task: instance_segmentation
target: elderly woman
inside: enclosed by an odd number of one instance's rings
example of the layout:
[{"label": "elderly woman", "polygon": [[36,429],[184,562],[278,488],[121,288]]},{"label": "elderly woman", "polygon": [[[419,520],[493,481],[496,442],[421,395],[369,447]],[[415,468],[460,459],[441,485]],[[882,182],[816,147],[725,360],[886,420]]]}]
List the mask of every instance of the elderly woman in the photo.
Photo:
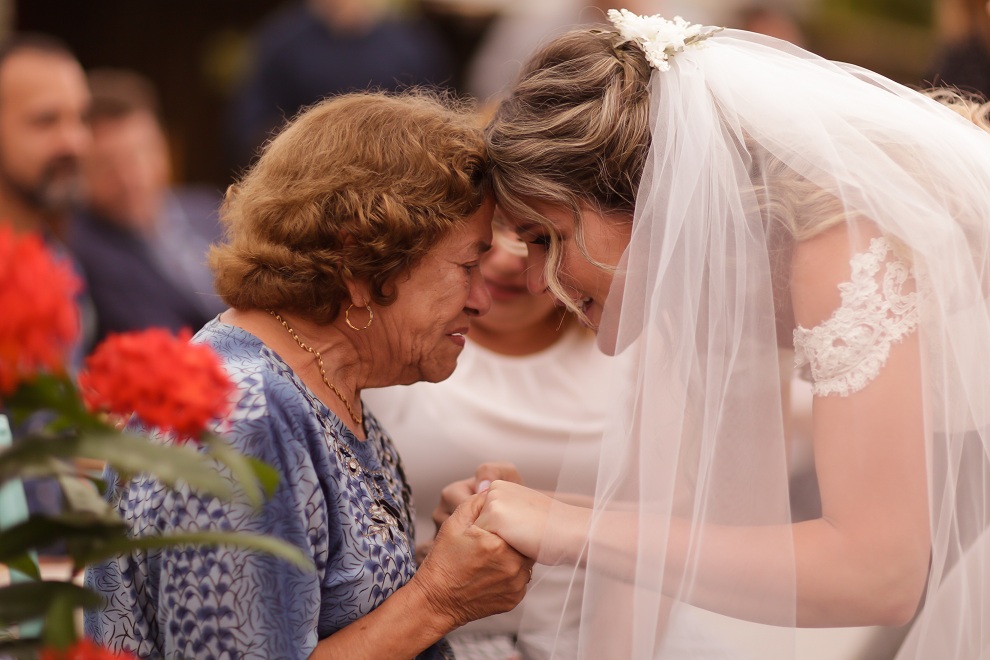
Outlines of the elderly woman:
[{"label": "elderly woman", "polygon": [[481,500],[471,500],[445,524],[428,559],[417,569],[410,492],[392,441],[360,401],[363,388],[446,379],[453,370],[474,317],[487,312],[491,301],[477,266],[491,239],[492,202],[486,195],[486,162],[481,135],[470,117],[424,96],[363,94],[333,98],[304,112],[267,146],[256,166],[229,192],[222,215],[228,237],[210,255],[218,290],[230,307],[193,338],[216,349],[237,387],[238,402],[218,429],[238,450],[273,465],[282,477],[274,497],[260,510],[222,503],[185,490],[171,491],[148,479],[135,479],[118,490],[119,506],[135,535],[196,529],[240,530],[274,535],[297,545],[313,558],[316,572],[299,571],[271,557],[230,548],[158,551],[118,558],[91,569],[87,582],[107,595],[105,607],[87,618],[87,633],[102,643],[147,657],[367,658],[452,657],[443,635],[468,621],[512,608],[523,596],[531,564],[497,538],[473,525]]},{"label": "elderly woman", "polygon": [[[492,248],[482,258],[479,269],[492,300],[491,311],[474,324],[454,375],[440,383],[425,383],[367,391],[366,399],[393,434],[404,459],[408,479],[421,505],[416,512],[418,552],[426,548],[436,529],[429,505],[441,501],[442,489],[454,479],[477,473],[477,480],[502,477],[503,462],[515,464],[526,486],[553,491],[563,464],[581,465],[580,474],[568,486],[592,495],[598,466],[599,441],[604,429],[608,357],[597,350],[594,334],[583,327],[547,293],[533,293],[527,290],[527,246],[496,216]],[[573,607],[566,622],[557,621],[566,601],[575,588],[571,569],[537,570],[525,600],[513,612],[473,622],[447,637],[459,660],[482,660],[515,656],[539,657],[558,639],[576,638],[580,607]],[[457,485],[472,494],[478,489],[475,477]],[[566,648],[556,648],[560,658],[570,657]],[[499,462],[476,470],[480,463]]]}]

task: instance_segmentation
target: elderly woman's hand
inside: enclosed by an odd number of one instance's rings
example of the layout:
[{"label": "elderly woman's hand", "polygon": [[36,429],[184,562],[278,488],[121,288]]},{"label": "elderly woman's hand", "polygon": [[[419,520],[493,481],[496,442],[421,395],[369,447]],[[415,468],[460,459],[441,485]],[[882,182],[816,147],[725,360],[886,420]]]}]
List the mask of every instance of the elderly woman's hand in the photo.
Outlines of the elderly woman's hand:
[{"label": "elderly woman's hand", "polygon": [[427,599],[438,615],[448,618],[454,628],[473,620],[512,609],[522,600],[532,573],[532,562],[514,550],[499,537],[484,530],[474,524],[488,494],[482,493],[468,498],[449,518],[440,529],[433,548],[413,579],[425,593]]},{"label": "elderly woman's hand", "polygon": [[434,510],[432,516],[438,530],[457,508],[472,496],[486,490],[492,481],[499,480],[522,484],[522,479],[515,465],[507,462],[488,462],[478,466],[474,476],[447,485],[441,492],[441,499],[437,506]]}]

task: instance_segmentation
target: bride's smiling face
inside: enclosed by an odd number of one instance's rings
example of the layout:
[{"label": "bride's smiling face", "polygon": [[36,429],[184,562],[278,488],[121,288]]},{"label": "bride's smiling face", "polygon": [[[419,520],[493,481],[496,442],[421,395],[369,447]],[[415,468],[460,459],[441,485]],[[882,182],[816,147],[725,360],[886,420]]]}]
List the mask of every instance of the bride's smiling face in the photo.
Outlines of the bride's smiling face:
[{"label": "bride's smiling face", "polygon": [[551,291],[565,303],[583,314],[590,326],[597,331],[612,281],[614,270],[630,240],[631,218],[625,216],[603,215],[586,206],[582,208],[581,225],[586,252],[578,244],[577,229],[571,212],[567,208],[542,206],[538,210],[552,224],[553,229],[525,220],[514,220],[513,224],[521,240],[527,244],[528,256],[527,285],[532,293],[541,293],[549,289],[545,270],[552,232],[556,234],[560,245],[561,256],[555,273],[562,292]]}]

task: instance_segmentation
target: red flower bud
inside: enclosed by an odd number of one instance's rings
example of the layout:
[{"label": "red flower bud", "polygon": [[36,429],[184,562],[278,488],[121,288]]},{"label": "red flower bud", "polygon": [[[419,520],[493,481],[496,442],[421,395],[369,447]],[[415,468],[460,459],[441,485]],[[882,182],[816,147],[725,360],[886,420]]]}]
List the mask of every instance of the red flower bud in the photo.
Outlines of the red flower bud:
[{"label": "red flower bud", "polygon": [[146,425],[174,433],[180,441],[198,438],[210,421],[222,417],[229,409],[232,386],[216,355],[208,345],[188,343],[190,331],[182,331],[177,338],[164,329],[150,329],[145,331],[111,335],[86,359],[85,368],[78,378],[85,404],[94,412],[105,412],[125,417],[133,413]]}]

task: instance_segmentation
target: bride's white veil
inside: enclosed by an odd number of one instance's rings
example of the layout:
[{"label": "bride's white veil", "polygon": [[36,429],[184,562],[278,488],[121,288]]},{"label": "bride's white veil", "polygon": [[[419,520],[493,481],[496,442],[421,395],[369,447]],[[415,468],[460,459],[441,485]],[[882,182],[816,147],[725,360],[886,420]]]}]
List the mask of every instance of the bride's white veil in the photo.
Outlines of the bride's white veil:
[{"label": "bride's white veil", "polygon": [[[852,240],[863,232],[888,236],[897,256],[915,268],[920,312],[917,328],[923,372],[921,385],[932,552],[924,601],[899,658],[986,658],[990,652],[990,255],[990,136],[942,105],[871,72],[825,60],[784,42],[728,29],[669,57],[669,71],[653,70],[649,88],[652,141],[636,199],[631,241],[617,272],[598,336],[604,350],[615,354],[608,430],[603,440],[582,598],[582,623],[578,639],[559,639],[557,657],[604,658],[679,657],[710,629],[700,607],[767,625],[760,631],[766,657],[793,657],[794,628],[799,622],[797,563],[789,502],[788,463],[778,346],[789,344],[790,257],[793,243],[845,222]],[[614,511],[628,517],[629,543],[622,553],[595,542],[616,529],[602,523]],[[741,537],[723,530],[759,528],[762,551],[725,545]],[[748,556],[749,572],[724,575],[717,558]],[[758,599],[748,587],[756,575],[764,586]],[[551,517],[547,555],[558,536]],[[903,401],[918,401],[918,392],[904,392]],[[565,471],[560,490],[572,486]],[[862,458],[853,448],[848,461]]]}]

